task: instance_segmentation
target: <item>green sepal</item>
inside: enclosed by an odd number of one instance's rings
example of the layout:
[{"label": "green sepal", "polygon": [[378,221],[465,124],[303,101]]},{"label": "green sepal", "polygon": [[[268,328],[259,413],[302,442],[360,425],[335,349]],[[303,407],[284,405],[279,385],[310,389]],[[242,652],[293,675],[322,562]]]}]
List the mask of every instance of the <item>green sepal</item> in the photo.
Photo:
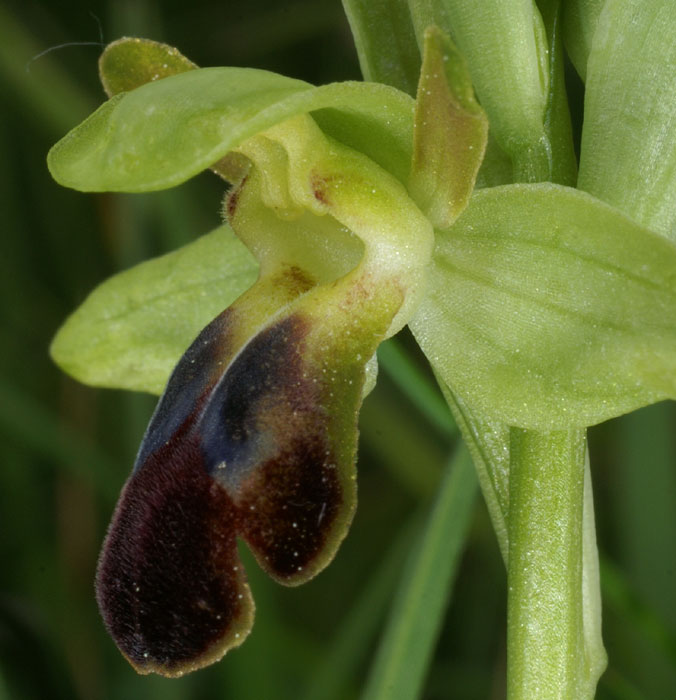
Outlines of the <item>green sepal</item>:
[{"label": "green sepal", "polygon": [[194,70],[146,84],[133,91],[113,97],[53,147],[48,156],[48,165],[53,176],[60,184],[84,191],[116,191],[139,192],[163,189],[179,184],[215,163],[250,137],[296,115],[311,112],[324,131],[343,143],[363,153],[404,183],[408,178],[412,148],[413,99],[388,86],[351,82],[315,87],[301,81],[255,69],[235,68],[205,68]]},{"label": "green sepal", "polygon": [[257,275],[257,263],[247,249],[234,235],[228,225],[222,227],[171,253],[142,263],[110,278],[98,286],[66,321],[53,340],[50,350],[53,360],[66,372],[80,381],[95,386],[119,388],[160,394],[175,364],[201,329],[254,282]]},{"label": "green sepal", "polygon": [[99,75],[106,94],[110,97],[119,93],[130,91],[147,83],[198,68],[195,64],[180,53],[177,49],[165,44],[142,38],[124,37],[107,45],[99,59]]},{"label": "green sepal", "polygon": [[[172,46],[147,39],[124,37],[106,46],[99,60],[99,76],[108,97],[136,89],[147,83],[198,68],[198,66]],[[248,170],[248,161],[238,153],[230,153],[209,167],[212,171],[232,183],[239,183]]]},{"label": "green sepal", "polygon": [[611,204],[646,226],[676,241],[676,122],[674,118],[676,94],[676,4],[668,0],[645,2],[639,0],[608,0],[599,17],[588,65],[578,187]]},{"label": "green sepal", "polygon": [[464,61],[451,41],[437,27],[429,27],[425,33],[425,51],[417,95],[414,130],[414,149],[409,187],[412,197],[427,216],[435,228],[448,228],[467,205],[485,152],[488,130],[488,122],[484,112],[475,100],[471,80]]},{"label": "green sepal", "polygon": [[453,227],[438,234],[428,294],[410,326],[437,373],[479,412],[514,426],[546,430],[591,425],[659,400],[676,396],[676,246],[599,201],[579,191],[547,183],[536,185],[514,185],[479,191]]}]

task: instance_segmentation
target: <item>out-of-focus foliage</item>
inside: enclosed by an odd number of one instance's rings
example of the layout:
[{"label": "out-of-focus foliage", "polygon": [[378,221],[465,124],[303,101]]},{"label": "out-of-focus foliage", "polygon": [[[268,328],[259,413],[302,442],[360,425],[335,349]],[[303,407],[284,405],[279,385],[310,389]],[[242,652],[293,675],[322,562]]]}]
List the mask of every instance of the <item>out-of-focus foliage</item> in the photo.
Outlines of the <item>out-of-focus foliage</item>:
[{"label": "out-of-focus foliage", "polygon": [[[99,42],[99,22],[105,43],[125,34],[145,36],[177,46],[199,64],[261,67],[317,84],[361,77],[342,5],[336,0],[257,0],[247,3],[119,1],[59,4],[12,0],[0,6],[0,89],[4,98],[0,131],[0,205],[3,213],[0,282],[0,557],[0,698],[102,700],[234,698],[238,700],[346,700],[359,697],[412,540],[431,503],[454,443],[438,406],[431,376],[410,338],[401,336],[382,348],[380,380],[362,410],[359,468],[359,505],[354,527],[331,568],[302,589],[281,589],[261,575],[254,562],[246,561],[258,608],[257,624],[247,644],[210,669],[176,681],[137,676],[115,649],[97,615],[92,583],[97,554],[116,495],[127,475],[154,402],[150,397],[80,387],[50,364],[46,350],[57,326],[101,279],[150,257],[173,249],[218,226],[223,185],[209,173],[174,190],[144,196],[100,195],[88,197],[54,185],[43,161],[48,148],[105,97],[97,81],[98,46],[70,46],[30,60],[45,49],[69,42]],[[676,469],[676,412],[672,404],[660,404],[593,429],[591,443],[604,599],[604,637],[611,664],[597,691],[600,699],[664,698],[676,696]],[[505,571],[483,506],[478,506],[423,697],[443,700],[451,686],[459,699],[503,698],[504,645],[496,631],[504,625]],[[573,88],[581,90],[574,70],[567,75]],[[579,126],[581,104],[572,107]]]}]

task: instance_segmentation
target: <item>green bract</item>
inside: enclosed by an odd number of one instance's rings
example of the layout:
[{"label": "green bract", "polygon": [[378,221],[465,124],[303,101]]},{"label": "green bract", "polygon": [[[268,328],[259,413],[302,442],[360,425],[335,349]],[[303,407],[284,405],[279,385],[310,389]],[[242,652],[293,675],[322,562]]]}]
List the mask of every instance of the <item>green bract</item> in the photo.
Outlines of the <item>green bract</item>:
[{"label": "green bract", "polygon": [[413,30],[409,9],[405,0],[386,0],[382,2],[372,2],[368,0],[343,0],[343,4],[350,26],[359,57],[361,69],[365,80],[393,86],[411,95],[415,94],[420,68],[420,55]]},{"label": "green bract", "polygon": [[586,79],[587,63],[599,15],[605,3],[605,0],[570,0],[566,5],[564,15],[564,37],[566,48],[571,60],[582,79]]}]

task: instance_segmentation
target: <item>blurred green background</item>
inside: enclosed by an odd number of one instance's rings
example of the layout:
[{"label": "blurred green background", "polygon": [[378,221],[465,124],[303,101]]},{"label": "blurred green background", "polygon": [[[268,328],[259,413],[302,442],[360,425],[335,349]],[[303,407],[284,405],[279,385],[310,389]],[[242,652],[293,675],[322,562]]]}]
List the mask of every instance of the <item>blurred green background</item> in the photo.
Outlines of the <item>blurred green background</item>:
[{"label": "blurred green background", "polygon": [[[185,243],[217,226],[223,185],[208,173],[173,191],[141,196],[86,195],[63,189],[51,181],[44,162],[47,149],[103,99],[95,68],[101,46],[67,46],[31,60],[44,50],[72,42],[107,42],[124,35],[144,36],[172,44],[200,65],[253,65],[317,83],[360,78],[352,41],[339,0],[250,0],[246,3],[130,0],[59,3],[22,1],[0,2],[0,203],[1,209],[0,354],[0,700],[119,699],[348,700],[359,696],[414,532],[429,505],[454,442],[443,408],[432,412],[414,400],[416,392],[432,385],[425,364],[405,333],[385,349],[378,386],[365,403],[361,416],[360,503],[354,526],[334,563],[314,581],[298,589],[285,589],[264,578],[250,560],[247,566],[257,606],[255,629],[246,644],[209,669],[175,681],[135,675],[105,633],[95,605],[92,582],[100,543],[154,403],[154,398],[80,386],[59,372],[48,359],[48,345],[57,327],[95,285],[114,272]],[[602,567],[605,642],[611,660],[597,697],[627,700],[676,698],[676,409],[664,403],[595,428],[590,436]],[[477,502],[458,577],[426,685],[425,699],[504,698],[505,640],[505,573],[483,504]],[[418,375],[405,382],[391,359],[394,352],[403,353]]]}]

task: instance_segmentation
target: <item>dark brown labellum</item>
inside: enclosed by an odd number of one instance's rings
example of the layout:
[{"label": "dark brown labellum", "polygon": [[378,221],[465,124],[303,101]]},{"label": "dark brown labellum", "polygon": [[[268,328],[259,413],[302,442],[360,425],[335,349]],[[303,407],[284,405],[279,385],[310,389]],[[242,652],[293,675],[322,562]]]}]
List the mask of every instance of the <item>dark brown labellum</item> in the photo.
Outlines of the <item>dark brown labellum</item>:
[{"label": "dark brown labellum", "polygon": [[97,575],[97,597],[106,625],[123,653],[139,671],[178,675],[211,662],[242,640],[251,626],[253,606],[236,545],[238,535],[249,544],[263,568],[279,581],[289,584],[305,581],[322,566],[317,562],[344,515],[346,499],[328,429],[329,418],[322,404],[322,386],[310,372],[303,355],[307,326],[300,314],[288,316],[264,329],[237,353],[228,346],[235,312],[226,310],[199,335],[176,367],[144,438],[133,473],[123,491],[106,540]]}]

